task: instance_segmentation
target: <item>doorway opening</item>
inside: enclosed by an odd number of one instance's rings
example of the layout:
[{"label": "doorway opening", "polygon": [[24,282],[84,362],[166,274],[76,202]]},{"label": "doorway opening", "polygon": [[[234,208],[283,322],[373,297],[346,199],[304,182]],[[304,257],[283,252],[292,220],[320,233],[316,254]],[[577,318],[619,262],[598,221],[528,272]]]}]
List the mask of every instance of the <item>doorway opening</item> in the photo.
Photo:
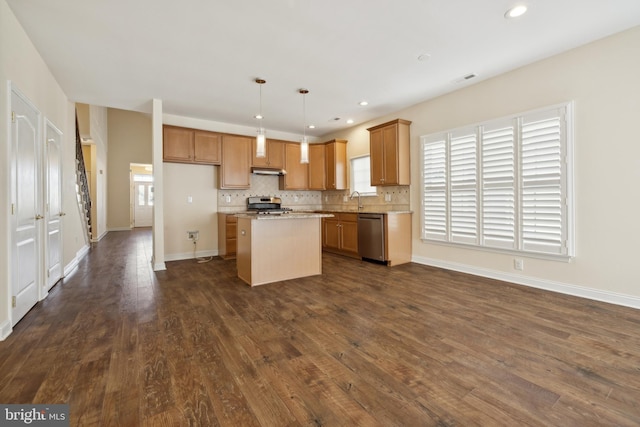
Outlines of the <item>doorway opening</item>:
[{"label": "doorway opening", "polygon": [[130,163],[130,224],[131,228],[148,227],[152,226],[154,199],[153,168],[151,164]]}]

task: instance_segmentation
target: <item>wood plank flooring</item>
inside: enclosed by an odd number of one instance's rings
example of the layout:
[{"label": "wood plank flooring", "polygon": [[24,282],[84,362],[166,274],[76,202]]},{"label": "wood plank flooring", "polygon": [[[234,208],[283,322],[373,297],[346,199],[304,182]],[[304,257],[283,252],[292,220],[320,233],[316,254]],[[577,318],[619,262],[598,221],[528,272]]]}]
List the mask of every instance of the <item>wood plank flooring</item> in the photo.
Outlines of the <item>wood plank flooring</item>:
[{"label": "wood plank flooring", "polygon": [[323,275],[249,288],[236,277],[234,262],[215,258],[207,264],[190,260],[167,263],[167,271],[154,273],[150,269],[150,231],[110,232],[81,262],[78,270],[54,287],[49,297],[31,311],[0,346],[0,403],[70,403],[71,425],[90,426],[640,426],[640,311],[414,264],[390,268],[334,255],[324,255]]}]

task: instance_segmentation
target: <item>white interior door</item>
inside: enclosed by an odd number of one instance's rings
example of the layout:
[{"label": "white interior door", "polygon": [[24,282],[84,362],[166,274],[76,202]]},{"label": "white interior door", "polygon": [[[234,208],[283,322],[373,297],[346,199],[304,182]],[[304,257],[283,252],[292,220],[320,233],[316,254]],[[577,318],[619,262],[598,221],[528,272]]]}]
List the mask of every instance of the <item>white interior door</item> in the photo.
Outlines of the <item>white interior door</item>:
[{"label": "white interior door", "polygon": [[153,204],[153,182],[134,182],[134,227],[148,227],[152,226]]},{"label": "white interior door", "polygon": [[46,186],[46,234],[45,269],[47,273],[45,284],[46,291],[50,288],[62,278],[62,218],[65,214],[62,210],[62,159],[61,152],[62,134],[52,123],[47,120],[46,123]]},{"label": "white interior door", "polygon": [[12,87],[11,96],[11,127],[12,168],[11,173],[12,225],[11,255],[12,325],[16,324],[38,301],[39,295],[40,271],[41,273],[39,228],[43,218],[39,194],[38,176],[39,164],[39,111]]}]

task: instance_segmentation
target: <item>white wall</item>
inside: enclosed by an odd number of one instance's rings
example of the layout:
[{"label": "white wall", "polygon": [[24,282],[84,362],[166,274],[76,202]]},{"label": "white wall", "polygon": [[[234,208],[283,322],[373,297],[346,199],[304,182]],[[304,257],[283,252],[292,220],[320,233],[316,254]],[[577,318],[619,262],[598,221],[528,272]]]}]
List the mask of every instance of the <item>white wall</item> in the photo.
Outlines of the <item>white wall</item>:
[{"label": "white wall", "polygon": [[95,192],[92,196],[92,202],[95,206],[95,223],[92,223],[92,232],[94,240],[99,240],[108,232],[107,225],[107,201],[108,153],[107,108],[99,106],[89,105],[90,133],[95,145],[95,157],[91,160],[95,161],[95,171],[94,175],[95,179]]},{"label": "white wall", "polygon": [[130,230],[131,222],[130,191],[130,181],[129,172],[131,163],[152,164],[152,128],[151,117],[147,114],[117,109],[108,108],[108,136],[109,140],[108,161],[108,171],[107,226],[109,230]]},{"label": "white wall", "polygon": [[11,11],[5,0],[0,0],[0,118],[0,135],[3,142],[0,146],[0,240],[1,244],[0,249],[0,340],[11,330],[7,327],[10,310],[10,260],[9,241],[10,233],[8,212],[10,212],[9,171],[10,164],[9,151],[9,130],[7,118],[10,95],[7,89],[7,81],[11,81],[34,103],[41,113],[59,128],[63,133],[63,209],[66,214],[63,223],[63,264],[67,266],[74,263],[78,252],[86,246],[75,194],[75,122],[74,106],[68,99],[54,78]]},{"label": "white wall", "polygon": [[[640,145],[637,128],[640,112],[640,27],[632,29],[409,108],[329,137],[349,139],[349,156],[368,151],[368,127],[396,118],[411,120],[411,144],[412,168],[411,205],[414,212],[413,231],[413,257],[415,261],[489,276],[612,302],[640,307],[640,271],[637,267],[638,242],[640,238],[640,223],[637,219],[640,208]],[[511,255],[426,243],[420,241],[420,136],[465,125],[559,103],[575,100],[576,258],[569,263],[524,257],[525,270],[515,273]]]}]

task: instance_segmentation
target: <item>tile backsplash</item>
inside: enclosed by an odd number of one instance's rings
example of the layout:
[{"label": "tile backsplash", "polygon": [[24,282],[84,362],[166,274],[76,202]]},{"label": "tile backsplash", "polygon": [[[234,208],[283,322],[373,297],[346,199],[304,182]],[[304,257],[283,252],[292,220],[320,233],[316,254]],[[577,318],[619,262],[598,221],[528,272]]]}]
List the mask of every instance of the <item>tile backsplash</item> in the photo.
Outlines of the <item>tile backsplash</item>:
[{"label": "tile backsplash", "polygon": [[[279,180],[278,176],[251,175],[251,188],[247,190],[218,190],[218,212],[236,212],[246,210],[246,198],[256,196],[275,196],[282,198],[282,205],[296,210],[357,210],[357,197],[350,199],[350,190],[306,191],[287,191],[279,190]],[[400,210],[409,210],[409,186],[398,186],[394,187],[378,187],[377,195],[360,197],[365,210],[383,211]]]}]

